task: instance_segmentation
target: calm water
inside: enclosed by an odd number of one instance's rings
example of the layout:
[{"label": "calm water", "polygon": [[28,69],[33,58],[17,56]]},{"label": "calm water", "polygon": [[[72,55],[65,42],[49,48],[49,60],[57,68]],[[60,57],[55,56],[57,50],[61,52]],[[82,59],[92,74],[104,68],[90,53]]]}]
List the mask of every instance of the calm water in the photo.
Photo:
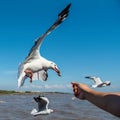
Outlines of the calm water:
[{"label": "calm water", "polygon": [[0,120],[118,120],[120,119],[98,108],[90,103],[89,102],[75,99],[76,100],[72,100],[73,95],[71,94],[59,94],[53,93],[55,94],[48,93],[44,93],[44,96],[48,98],[50,102],[49,107],[50,108],[54,110],[54,112],[48,115],[44,115],[32,116],[30,113],[33,108],[37,108],[37,104],[33,99],[34,96],[38,96],[38,94],[32,95],[0,95]]}]

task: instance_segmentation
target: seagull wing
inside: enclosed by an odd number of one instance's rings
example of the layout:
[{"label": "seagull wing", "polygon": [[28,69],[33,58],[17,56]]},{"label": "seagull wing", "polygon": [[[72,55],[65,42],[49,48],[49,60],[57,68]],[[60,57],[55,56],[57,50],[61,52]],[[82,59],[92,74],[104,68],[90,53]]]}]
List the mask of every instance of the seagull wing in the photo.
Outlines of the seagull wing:
[{"label": "seagull wing", "polygon": [[46,110],[47,101],[41,98],[38,104],[38,111],[41,111]]},{"label": "seagull wing", "polygon": [[25,79],[28,77],[25,75],[24,68],[24,64],[20,64],[18,68],[18,77],[17,75],[18,79],[18,88],[19,88],[24,85]]},{"label": "seagull wing", "polygon": [[70,4],[68,5],[67,6],[67,7],[58,14],[58,18],[52,26],[40,37],[35,41],[35,43],[31,49],[27,57],[26,58],[25,63],[28,62],[29,62],[33,59],[38,59],[40,56],[39,49],[41,44],[45,37],[51,33],[55,28],[63,22],[68,15],[70,6],[72,5]]},{"label": "seagull wing", "polygon": [[99,77],[94,77],[93,79],[96,84],[98,85],[103,83]]},{"label": "seagull wing", "polygon": [[38,80],[42,79],[42,80],[46,81],[48,77],[48,75],[47,71],[43,70],[40,71],[35,73],[33,73],[32,81],[33,80]]},{"label": "seagull wing", "polygon": [[47,102],[46,107],[47,110],[48,108],[49,101],[47,97],[41,97]]},{"label": "seagull wing", "polygon": [[18,72],[17,77],[19,78],[22,73],[22,72],[24,68],[24,64],[19,64],[18,68]]},{"label": "seagull wing", "polygon": [[99,84],[103,83],[99,77],[91,76],[88,76],[84,77],[90,79],[94,81],[96,85],[100,85]]}]

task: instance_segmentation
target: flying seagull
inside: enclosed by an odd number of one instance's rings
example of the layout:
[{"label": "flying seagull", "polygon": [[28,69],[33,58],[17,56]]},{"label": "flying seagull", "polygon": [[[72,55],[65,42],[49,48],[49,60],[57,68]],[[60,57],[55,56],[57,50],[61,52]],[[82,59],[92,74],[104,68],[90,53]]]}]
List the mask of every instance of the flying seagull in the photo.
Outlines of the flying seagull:
[{"label": "flying seagull", "polygon": [[107,81],[103,82],[99,77],[93,76],[88,76],[84,77],[92,80],[93,80],[95,84],[91,86],[94,88],[99,87],[110,86],[111,82],[109,81]]},{"label": "flying seagull", "polygon": [[39,95],[38,97],[34,97],[34,99],[38,104],[38,110],[34,109],[31,111],[32,116],[33,115],[45,114],[49,114],[54,111],[52,109],[48,109],[49,101],[47,97],[41,96]]},{"label": "flying seagull", "polygon": [[20,88],[24,83],[26,78],[29,77],[30,79],[31,84],[32,82],[32,80],[38,79],[39,81],[40,77],[43,81],[46,81],[48,77],[48,72],[47,74],[48,69],[53,69],[51,70],[57,71],[55,72],[59,75],[57,76],[61,76],[60,73],[60,71],[56,64],[52,61],[50,61],[41,56],[39,50],[42,43],[45,37],[47,36],[57,27],[67,18],[71,4],[68,4],[66,8],[65,8],[58,14],[58,18],[52,26],[40,37],[35,41],[35,43],[31,49],[28,55],[23,63],[19,65],[18,72],[18,88]]}]

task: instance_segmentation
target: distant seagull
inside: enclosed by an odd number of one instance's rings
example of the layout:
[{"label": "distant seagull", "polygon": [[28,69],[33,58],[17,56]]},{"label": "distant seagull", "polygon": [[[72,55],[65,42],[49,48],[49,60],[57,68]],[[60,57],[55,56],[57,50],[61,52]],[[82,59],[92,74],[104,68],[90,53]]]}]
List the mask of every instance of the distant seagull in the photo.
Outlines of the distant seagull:
[{"label": "distant seagull", "polygon": [[32,116],[33,115],[45,114],[49,114],[54,111],[52,109],[48,109],[49,101],[47,97],[41,96],[39,95],[38,97],[34,97],[34,99],[38,104],[38,110],[34,109],[31,111]]},{"label": "distant seagull", "polygon": [[88,76],[84,77],[92,80],[96,83],[95,84],[91,86],[94,88],[99,87],[110,86],[111,82],[109,81],[102,82],[100,78],[95,76]]},{"label": "distant seagull", "polygon": [[52,69],[57,72],[58,76],[62,76],[60,75],[60,71],[57,66],[54,62],[48,60],[41,56],[39,50],[42,43],[45,37],[51,33],[55,28],[65,20],[68,15],[70,6],[72,5],[70,3],[63,11],[58,14],[58,18],[54,24],[40,37],[35,41],[35,43],[31,49],[28,55],[23,63],[21,64],[20,65],[18,69],[18,87],[20,88],[24,83],[26,78],[29,77],[30,79],[31,84],[33,82],[31,81],[35,79],[39,80],[40,78],[45,81],[47,80],[48,76],[47,70],[50,69]]}]

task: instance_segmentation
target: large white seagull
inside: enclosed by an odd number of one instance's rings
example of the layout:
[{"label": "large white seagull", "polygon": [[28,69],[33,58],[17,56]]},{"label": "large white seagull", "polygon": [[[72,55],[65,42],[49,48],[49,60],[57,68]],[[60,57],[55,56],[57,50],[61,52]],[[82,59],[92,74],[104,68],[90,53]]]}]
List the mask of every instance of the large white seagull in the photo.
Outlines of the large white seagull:
[{"label": "large white seagull", "polygon": [[39,50],[42,43],[45,37],[54,30],[57,26],[63,22],[68,15],[70,6],[72,5],[70,3],[66,8],[65,7],[63,11],[58,14],[58,18],[52,26],[40,37],[35,41],[35,43],[31,49],[28,55],[23,63],[19,65],[18,72],[18,87],[20,88],[24,83],[26,78],[28,77],[30,78],[30,82],[32,82],[32,80],[37,79],[37,80],[41,79],[45,81],[47,80],[48,75],[47,70],[50,69],[51,69],[57,72],[58,76],[60,76],[60,71],[57,66],[54,62],[48,60],[41,56]]}]

